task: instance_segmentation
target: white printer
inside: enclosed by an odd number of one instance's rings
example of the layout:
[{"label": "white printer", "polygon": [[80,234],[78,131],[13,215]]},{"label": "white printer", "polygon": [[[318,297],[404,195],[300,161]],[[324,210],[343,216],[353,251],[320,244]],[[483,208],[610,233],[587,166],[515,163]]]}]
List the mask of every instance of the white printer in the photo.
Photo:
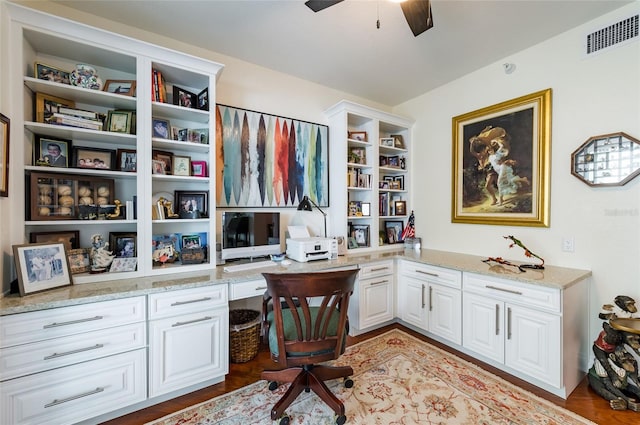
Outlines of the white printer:
[{"label": "white printer", "polygon": [[334,259],[338,258],[338,247],[337,240],[332,238],[314,237],[302,237],[298,238],[290,238],[286,239],[286,253],[289,258],[299,262],[306,262],[315,260]]}]

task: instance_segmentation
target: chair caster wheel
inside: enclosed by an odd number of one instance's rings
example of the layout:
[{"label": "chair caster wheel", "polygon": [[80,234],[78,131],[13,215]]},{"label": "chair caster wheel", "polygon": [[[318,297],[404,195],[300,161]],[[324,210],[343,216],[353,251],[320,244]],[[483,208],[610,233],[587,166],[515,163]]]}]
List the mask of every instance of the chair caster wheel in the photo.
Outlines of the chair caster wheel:
[{"label": "chair caster wheel", "polygon": [[339,425],[343,425],[346,421],[346,417],[345,415],[341,415],[336,418],[336,424]]},{"label": "chair caster wheel", "polygon": [[344,384],[345,388],[352,388],[354,384],[354,381],[351,379],[347,378],[346,380],[345,378]]},{"label": "chair caster wheel", "polygon": [[276,381],[270,381],[269,384],[268,389],[271,391],[273,391],[277,389],[279,385],[278,384]]},{"label": "chair caster wheel", "polygon": [[290,421],[290,420],[289,416],[283,416],[280,420],[279,425],[289,425]]}]

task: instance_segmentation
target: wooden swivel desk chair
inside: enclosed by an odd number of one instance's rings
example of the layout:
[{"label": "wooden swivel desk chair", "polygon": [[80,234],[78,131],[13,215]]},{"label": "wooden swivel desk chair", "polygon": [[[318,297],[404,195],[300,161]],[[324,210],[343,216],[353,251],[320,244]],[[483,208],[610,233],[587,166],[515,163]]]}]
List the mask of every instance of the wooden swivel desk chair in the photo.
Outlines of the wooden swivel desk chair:
[{"label": "wooden swivel desk chair", "polygon": [[[275,390],[279,383],[291,382],[289,389],[274,406],[271,411],[271,417],[274,421],[281,417],[280,425],[288,425],[290,418],[282,413],[297,397],[304,390],[308,393],[311,389],[336,412],[338,425],[344,424],[346,418],[343,404],[326,385],[324,381],[340,378],[346,378],[344,383],[348,389],[353,385],[353,381],[347,378],[354,373],[350,366],[334,367],[317,363],[338,358],[345,351],[348,322],[347,314],[349,299],[353,291],[358,270],[341,271],[310,273],[263,273],[268,286],[263,305],[263,318],[264,334],[268,339],[272,359],[285,369],[280,370],[264,371],[261,378],[270,381],[269,390]],[[270,300],[274,310],[268,310]],[[316,297],[311,305],[309,299]]]}]

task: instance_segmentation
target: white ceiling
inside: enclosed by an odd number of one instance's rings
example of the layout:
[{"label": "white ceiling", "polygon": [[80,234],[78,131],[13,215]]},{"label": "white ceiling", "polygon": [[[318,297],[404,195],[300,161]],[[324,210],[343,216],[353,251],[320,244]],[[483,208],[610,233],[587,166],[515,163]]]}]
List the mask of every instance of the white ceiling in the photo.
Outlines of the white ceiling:
[{"label": "white ceiling", "polygon": [[[316,13],[306,7],[303,0],[258,1],[242,0],[91,0],[52,0],[66,6],[237,58],[390,106],[394,106],[462,76],[568,30],[631,2],[633,0],[432,0],[434,27],[415,38],[411,32],[399,5],[385,0],[348,0]],[[376,30],[377,18],[382,25]]]}]

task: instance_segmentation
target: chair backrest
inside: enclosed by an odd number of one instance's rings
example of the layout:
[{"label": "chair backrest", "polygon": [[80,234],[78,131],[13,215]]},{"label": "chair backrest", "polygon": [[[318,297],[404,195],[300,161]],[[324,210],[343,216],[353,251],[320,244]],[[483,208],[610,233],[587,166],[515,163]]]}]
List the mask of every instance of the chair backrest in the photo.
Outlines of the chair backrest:
[{"label": "chair backrest", "polygon": [[346,343],[349,299],[353,291],[358,270],[342,270],[344,271],[307,273],[263,273],[267,283],[267,293],[272,299],[273,308],[271,326],[267,332],[276,333],[269,335],[270,339],[277,337],[277,350],[274,350],[274,341],[270,340],[272,359],[286,367],[315,363],[338,358],[344,351]]}]

